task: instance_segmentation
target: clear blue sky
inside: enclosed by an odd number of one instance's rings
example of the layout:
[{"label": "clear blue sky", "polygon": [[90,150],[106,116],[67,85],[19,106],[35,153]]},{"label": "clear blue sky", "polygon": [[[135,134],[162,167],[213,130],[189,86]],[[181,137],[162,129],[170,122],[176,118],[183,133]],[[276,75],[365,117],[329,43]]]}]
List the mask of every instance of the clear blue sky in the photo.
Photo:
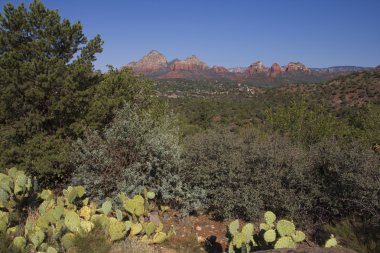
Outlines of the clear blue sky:
[{"label": "clear blue sky", "polygon": [[[374,66],[380,64],[380,0],[230,0],[78,0],[42,0],[49,8],[58,9],[62,17],[75,21],[81,20],[85,33],[89,38],[99,33],[104,41],[104,52],[98,56],[96,67],[103,70],[108,63],[118,68],[133,60],[137,60],[153,48],[166,55],[168,59],[183,58],[194,54],[210,65],[222,65],[227,67],[246,66],[260,59],[267,66],[275,62],[284,65],[290,61],[300,61],[311,67],[321,67],[341,65]],[[22,0],[9,0],[17,6]],[[1,5],[9,1],[0,0]]]}]

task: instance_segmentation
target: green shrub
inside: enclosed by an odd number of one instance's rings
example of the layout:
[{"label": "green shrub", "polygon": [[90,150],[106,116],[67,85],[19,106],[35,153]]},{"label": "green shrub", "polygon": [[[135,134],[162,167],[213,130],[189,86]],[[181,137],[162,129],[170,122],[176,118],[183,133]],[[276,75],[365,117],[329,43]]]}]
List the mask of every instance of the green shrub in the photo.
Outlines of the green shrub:
[{"label": "green shrub", "polygon": [[204,204],[207,209],[217,218],[239,217],[247,219],[258,218],[264,209],[270,209],[279,214],[299,213],[303,206],[304,196],[299,196],[296,190],[302,186],[303,178],[305,151],[295,146],[285,139],[280,137],[271,139],[261,138],[255,133],[248,133],[242,136],[226,131],[207,131],[207,132],[189,137],[185,140],[186,146],[183,159],[186,168],[181,171],[182,178],[193,186],[204,189],[207,197]]},{"label": "green shrub", "polygon": [[315,210],[310,210],[314,216],[327,221],[332,220],[341,219],[350,216],[364,216],[370,223],[375,224],[380,221],[380,215],[377,210],[380,208],[380,160],[376,153],[371,150],[370,147],[363,146],[360,142],[353,142],[344,144],[340,144],[336,141],[324,141],[310,147],[309,155],[312,165],[308,170],[307,179],[307,183],[310,187],[308,191],[310,198],[314,200],[312,204]]},{"label": "green shrub", "polygon": [[282,104],[277,106],[271,106],[269,110],[266,111],[264,129],[270,132],[278,132],[288,137],[293,141],[299,142],[308,145],[327,139],[344,136],[348,131],[348,126],[343,121],[339,121],[333,113],[329,111],[327,105],[314,104],[307,102],[305,98],[298,98],[291,100],[290,106]]},{"label": "green shrub", "polygon": [[306,223],[323,222],[340,219],[349,215],[364,215],[374,224],[380,220],[380,216],[377,211],[380,207],[380,170],[380,158],[369,148],[364,147],[358,143],[340,143],[336,141],[323,141],[307,147],[295,144],[283,137],[275,136],[260,137],[260,133],[237,134],[225,131],[208,131],[185,139],[186,148],[183,156],[185,167],[181,172],[181,177],[193,187],[199,187],[205,190],[207,197],[203,204],[211,214],[218,218],[240,217],[246,219],[255,219],[265,210],[273,210],[277,215],[289,217]]},{"label": "green shrub", "polygon": [[118,112],[112,123],[105,129],[103,134],[95,131],[87,133],[84,138],[79,140],[74,147],[73,157],[76,169],[73,175],[73,182],[84,185],[92,197],[100,199],[112,196],[119,192],[123,192],[129,195],[140,193],[146,187],[157,193],[157,199],[174,207],[185,209],[192,207],[197,209],[197,198],[202,196],[197,191],[188,189],[179,176],[180,166],[180,149],[178,141],[178,130],[172,125],[173,115],[164,116],[161,120],[157,120],[148,112],[140,112],[127,106]]}]

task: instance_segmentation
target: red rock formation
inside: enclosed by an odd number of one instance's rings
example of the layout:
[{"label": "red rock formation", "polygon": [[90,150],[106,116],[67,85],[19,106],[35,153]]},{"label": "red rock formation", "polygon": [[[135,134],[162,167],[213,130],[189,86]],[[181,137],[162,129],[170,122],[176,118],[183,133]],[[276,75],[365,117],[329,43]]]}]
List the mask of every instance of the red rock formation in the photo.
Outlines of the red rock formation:
[{"label": "red rock formation", "polygon": [[228,69],[224,68],[226,67],[218,66],[212,66],[210,70],[215,72],[216,73],[229,73]]},{"label": "red rock formation", "polygon": [[256,73],[263,73],[267,72],[267,68],[265,67],[261,61],[258,61],[250,65],[246,71],[247,74],[252,75]]},{"label": "red rock formation", "polygon": [[279,64],[275,63],[274,63],[269,70],[270,77],[271,75],[272,77],[276,76],[282,72],[283,72],[283,70]]},{"label": "red rock formation", "polygon": [[168,63],[166,58],[164,55],[157,51],[153,50],[143,57],[140,61],[136,62],[131,62],[126,66],[130,67],[137,73],[147,74],[160,71],[163,70],[168,67]]},{"label": "red rock formation", "polygon": [[172,65],[171,68],[172,71],[195,71],[204,70],[208,69],[208,65],[205,63],[201,61],[194,55],[190,56],[192,57],[187,58],[184,60],[175,61]]},{"label": "red rock formation", "polygon": [[288,72],[302,72],[309,73],[312,71],[308,68],[303,64],[299,62],[295,63],[294,62],[290,62],[287,66],[285,71]]}]

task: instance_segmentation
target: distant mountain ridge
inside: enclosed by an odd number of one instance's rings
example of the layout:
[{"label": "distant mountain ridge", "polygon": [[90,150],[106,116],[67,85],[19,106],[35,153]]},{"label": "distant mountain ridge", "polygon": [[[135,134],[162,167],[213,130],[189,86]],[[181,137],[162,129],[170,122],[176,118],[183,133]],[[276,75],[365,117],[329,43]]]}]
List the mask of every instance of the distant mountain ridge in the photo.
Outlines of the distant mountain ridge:
[{"label": "distant mountain ridge", "polygon": [[299,62],[289,62],[286,66],[281,66],[277,63],[273,63],[270,67],[265,66],[261,61],[257,61],[246,67],[226,68],[222,66],[209,66],[195,55],[193,55],[183,60],[175,59],[169,62],[163,54],[155,50],[152,50],[137,62],[131,62],[126,66],[133,69],[137,74],[141,74],[156,79],[218,79],[241,80],[257,79],[263,82],[267,79],[284,79],[298,81],[316,81],[327,80],[336,77],[337,75],[373,69],[373,68],[353,66],[336,66],[324,68],[310,68]]}]

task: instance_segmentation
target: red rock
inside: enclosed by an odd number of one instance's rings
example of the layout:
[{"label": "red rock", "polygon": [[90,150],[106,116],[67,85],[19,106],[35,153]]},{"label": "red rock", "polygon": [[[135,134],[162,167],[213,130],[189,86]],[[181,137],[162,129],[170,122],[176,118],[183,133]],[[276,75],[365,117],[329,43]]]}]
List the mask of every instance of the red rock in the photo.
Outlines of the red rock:
[{"label": "red rock", "polygon": [[168,63],[166,58],[164,55],[157,51],[153,50],[143,57],[140,61],[136,62],[131,62],[126,66],[130,67],[137,73],[147,74],[160,71],[163,70],[168,67]]},{"label": "red rock", "polygon": [[187,58],[184,60],[180,60],[176,61],[172,64],[171,69],[173,71],[187,71],[204,70],[208,69],[208,68],[207,64],[201,61],[194,55],[190,56],[192,57]]},{"label": "red rock", "polygon": [[247,74],[252,75],[256,73],[263,73],[267,72],[267,68],[265,67],[261,61],[258,61],[250,65],[246,71]]},{"label": "red rock", "polygon": [[287,66],[285,71],[288,72],[302,72],[309,73],[312,71],[308,68],[303,64],[299,62],[295,63],[294,62],[290,62]]},{"label": "red rock", "polygon": [[281,66],[279,64],[275,63],[274,63],[269,70],[269,72],[270,76],[274,76],[272,77],[276,76],[282,72],[283,72],[283,70]]},{"label": "red rock", "polygon": [[215,72],[218,73],[229,73],[228,69],[224,68],[226,67],[218,66],[212,66],[210,70]]}]

